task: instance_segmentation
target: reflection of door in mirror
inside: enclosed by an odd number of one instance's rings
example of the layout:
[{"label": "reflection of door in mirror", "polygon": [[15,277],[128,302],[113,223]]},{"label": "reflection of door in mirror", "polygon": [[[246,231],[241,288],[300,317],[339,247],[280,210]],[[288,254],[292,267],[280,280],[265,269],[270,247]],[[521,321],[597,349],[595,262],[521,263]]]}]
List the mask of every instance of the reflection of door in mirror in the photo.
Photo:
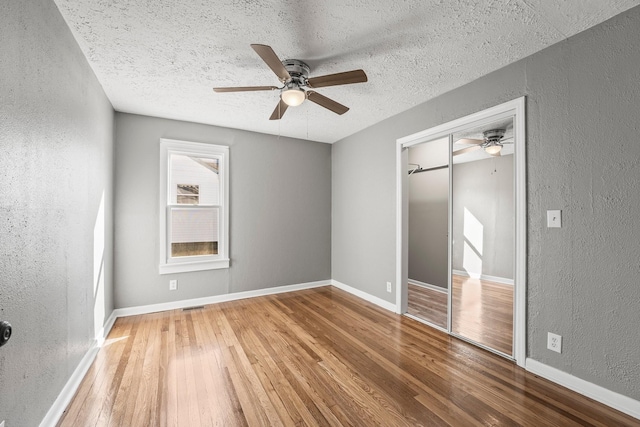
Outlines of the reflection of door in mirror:
[{"label": "reflection of door in mirror", "polygon": [[449,137],[415,145],[409,149],[408,158],[409,163],[408,170],[408,236],[408,313],[441,328],[447,328],[448,310],[448,255],[449,155]]},{"label": "reflection of door in mirror", "polygon": [[452,200],[452,271],[451,332],[509,356],[513,355],[513,323],[515,223],[513,133],[513,120],[509,118],[480,127],[470,128],[453,135]]}]

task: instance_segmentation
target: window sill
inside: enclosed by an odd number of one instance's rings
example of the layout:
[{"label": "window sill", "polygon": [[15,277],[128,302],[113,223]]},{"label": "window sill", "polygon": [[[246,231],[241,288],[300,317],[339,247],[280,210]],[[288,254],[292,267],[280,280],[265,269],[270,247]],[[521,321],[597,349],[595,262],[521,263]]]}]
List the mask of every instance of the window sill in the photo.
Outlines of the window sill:
[{"label": "window sill", "polygon": [[218,259],[220,260],[208,261],[190,262],[166,264],[159,265],[159,275],[167,274],[199,271],[229,268],[230,259]]}]

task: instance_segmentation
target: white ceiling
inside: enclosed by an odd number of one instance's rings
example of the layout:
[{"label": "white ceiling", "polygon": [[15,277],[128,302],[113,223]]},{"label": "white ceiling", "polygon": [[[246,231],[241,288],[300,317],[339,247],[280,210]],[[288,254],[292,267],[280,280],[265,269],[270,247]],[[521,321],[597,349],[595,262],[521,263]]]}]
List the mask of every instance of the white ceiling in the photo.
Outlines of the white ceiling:
[{"label": "white ceiling", "polygon": [[[331,143],[531,54],[640,4],[639,0],[323,0],[55,0],[116,111],[183,120]],[[370,79],[367,83],[323,88],[316,91],[352,108],[346,114],[339,116],[311,102],[289,109],[280,122],[268,120],[278,101],[278,92],[213,93],[212,86],[280,85],[277,78],[250,47],[251,43],[270,45],[281,59],[294,58],[307,62],[311,67],[310,77],[363,68]]]}]

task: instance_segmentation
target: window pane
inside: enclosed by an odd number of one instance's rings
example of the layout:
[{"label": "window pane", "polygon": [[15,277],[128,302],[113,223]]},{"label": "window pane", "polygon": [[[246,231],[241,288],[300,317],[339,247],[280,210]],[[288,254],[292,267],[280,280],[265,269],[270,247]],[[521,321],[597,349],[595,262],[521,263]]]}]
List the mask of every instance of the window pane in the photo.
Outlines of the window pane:
[{"label": "window pane", "polygon": [[219,159],[213,158],[206,158],[175,154],[171,154],[170,159],[170,177],[169,181],[170,191],[170,204],[207,205],[219,205],[220,183],[218,174],[219,170]]},{"label": "window pane", "polygon": [[199,256],[206,255],[214,255],[218,254],[219,216],[219,208],[170,208],[171,240],[170,239],[171,252],[171,257]]}]

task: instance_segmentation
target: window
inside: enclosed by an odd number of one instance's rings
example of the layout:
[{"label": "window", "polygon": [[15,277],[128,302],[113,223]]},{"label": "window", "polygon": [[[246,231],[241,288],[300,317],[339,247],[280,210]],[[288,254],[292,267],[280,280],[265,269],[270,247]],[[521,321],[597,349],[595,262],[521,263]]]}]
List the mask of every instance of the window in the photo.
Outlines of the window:
[{"label": "window", "polygon": [[161,139],[160,150],[160,274],[216,269],[229,267],[228,246],[228,147],[216,145]]}]

